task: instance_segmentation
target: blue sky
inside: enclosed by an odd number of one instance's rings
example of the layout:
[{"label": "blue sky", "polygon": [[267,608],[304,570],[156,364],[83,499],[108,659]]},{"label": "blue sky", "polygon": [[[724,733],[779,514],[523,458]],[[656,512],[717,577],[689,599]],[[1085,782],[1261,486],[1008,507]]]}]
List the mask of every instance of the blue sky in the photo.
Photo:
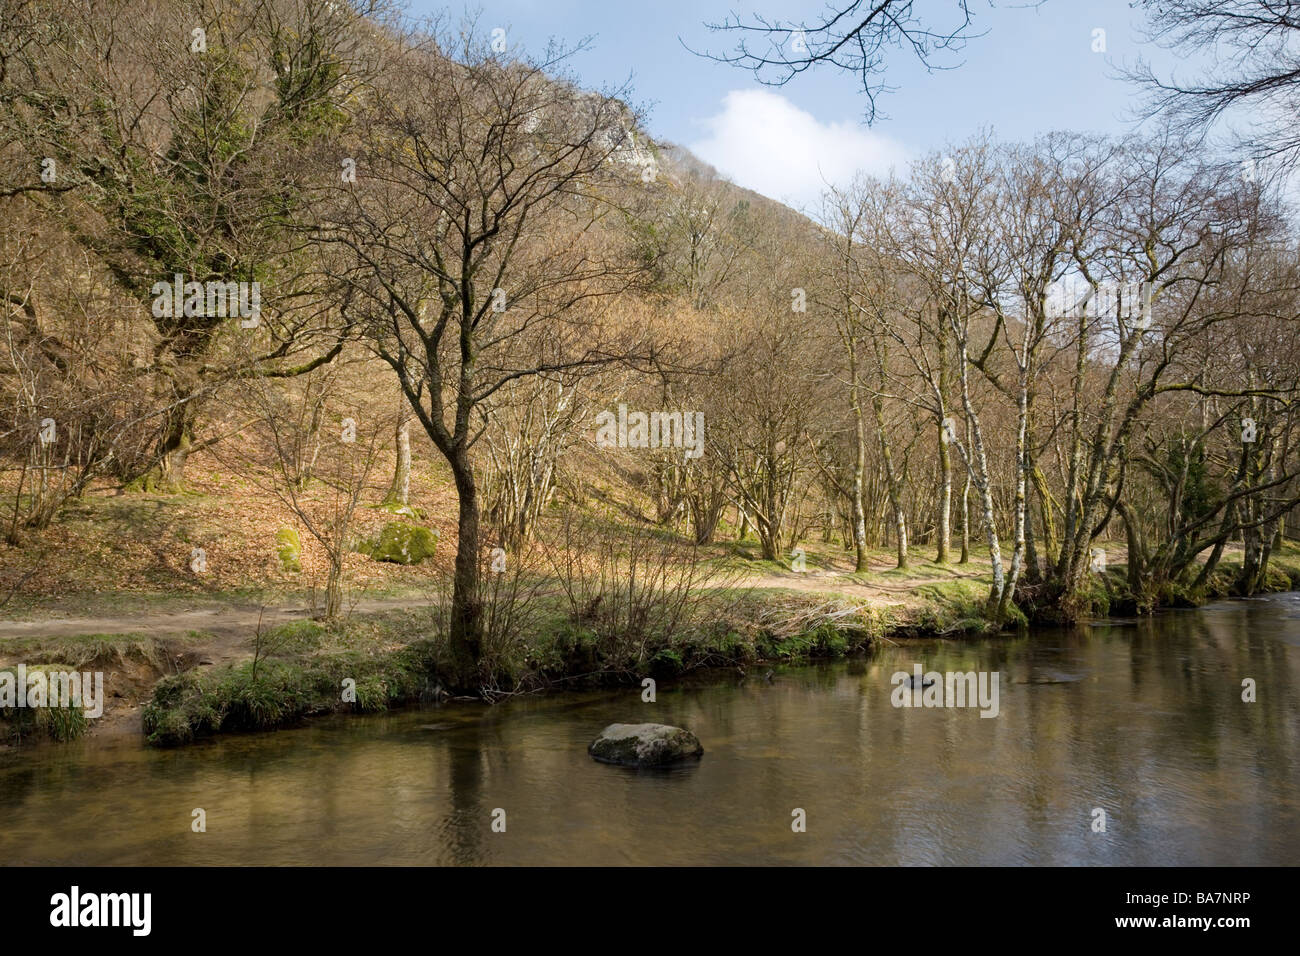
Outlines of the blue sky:
[{"label": "blue sky", "polygon": [[[824,7],[820,0],[759,0],[746,3],[705,0],[482,0],[479,24],[484,31],[504,27],[511,45],[542,51],[550,37],[572,42],[591,35],[592,47],[569,64],[587,87],[618,86],[631,79],[634,101],[648,106],[651,134],[685,145],[737,183],[796,206],[811,206],[825,181],[841,182],[858,169],[877,174],[990,126],[1001,139],[1021,140],[1054,129],[1116,133],[1130,130],[1136,91],[1113,74],[1142,54],[1165,72],[1177,63],[1168,52],[1140,42],[1141,15],[1124,0],[1048,0],[1036,8],[1022,0],[973,0],[977,29],[988,33],[971,41],[963,53],[942,59],[955,69],[929,73],[901,50],[893,54],[886,81],[898,90],[877,101],[884,114],[870,129],[864,125],[865,100],[853,77],[827,69],[807,72],[782,88],[764,87],[745,71],[694,55],[682,46],[723,52],[736,42],[730,34],[711,33],[704,23],[722,21],[730,11],[813,21]],[[447,10],[459,18],[466,6],[430,0],[414,0],[413,12]],[[953,0],[917,0],[923,16],[928,6],[949,13]],[[1105,30],[1105,53],[1093,52],[1097,29]]]}]

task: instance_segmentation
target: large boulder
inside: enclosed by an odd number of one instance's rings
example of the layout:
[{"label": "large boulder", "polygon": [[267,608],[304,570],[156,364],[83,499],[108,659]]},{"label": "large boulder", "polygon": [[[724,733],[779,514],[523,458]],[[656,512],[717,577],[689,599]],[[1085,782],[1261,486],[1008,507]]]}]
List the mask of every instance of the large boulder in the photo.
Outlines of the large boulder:
[{"label": "large boulder", "polygon": [[399,522],[390,522],[384,526],[377,538],[357,542],[353,549],[369,556],[374,560],[409,565],[417,564],[434,555],[438,539],[436,531],[427,527]]},{"label": "large boulder", "polygon": [[277,553],[283,569],[288,572],[296,572],[301,571],[301,542],[297,531],[291,527],[283,527],[276,533]]},{"label": "large boulder", "polygon": [[654,723],[630,724],[615,723],[607,726],[589,746],[588,752],[597,761],[628,766],[655,767],[702,755],[703,748],[694,734],[682,728]]}]

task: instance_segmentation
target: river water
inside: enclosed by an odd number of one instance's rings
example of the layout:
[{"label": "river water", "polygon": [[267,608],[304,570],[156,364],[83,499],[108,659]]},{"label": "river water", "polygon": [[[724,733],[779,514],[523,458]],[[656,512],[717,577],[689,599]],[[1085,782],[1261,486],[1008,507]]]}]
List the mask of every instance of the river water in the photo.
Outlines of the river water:
[{"label": "river water", "polygon": [[[135,739],[107,738],[0,752],[0,862],[34,864],[1049,864],[1219,865],[1300,863],[1300,594],[1290,594],[1124,621],[973,641],[923,641],[883,647],[868,657],[828,664],[724,674],[660,689],[655,703],[642,703],[640,688],[527,697],[494,707],[460,704],[367,717],[332,717],[278,733],[230,736],[171,751],[147,749]],[[701,760],[667,771],[643,772],[594,763],[585,746],[609,722],[675,723],[694,730],[706,750]],[[977,708],[895,708],[891,675],[918,662],[927,670],[998,672],[999,713],[984,719]],[[1255,681],[1257,702],[1242,702],[1244,678]],[[192,832],[195,808],[206,814],[206,832]],[[804,810],[806,832],[792,831],[795,809]]]}]

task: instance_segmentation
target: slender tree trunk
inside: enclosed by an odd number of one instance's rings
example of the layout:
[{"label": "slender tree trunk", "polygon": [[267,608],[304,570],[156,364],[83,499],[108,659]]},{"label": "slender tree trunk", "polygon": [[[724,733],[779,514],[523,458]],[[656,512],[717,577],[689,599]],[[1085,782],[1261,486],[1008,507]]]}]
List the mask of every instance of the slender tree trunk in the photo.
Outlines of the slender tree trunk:
[{"label": "slender tree trunk", "polygon": [[965,452],[966,465],[978,496],[988,544],[992,575],[992,582],[985,610],[986,617],[997,623],[1001,622],[1001,610],[1006,577],[996,523],[996,515],[982,430],[970,396],[968,362],[963,343],[960,359],[961,398],[968,425],[970,440],[969,450]]},{"label": "slender tree trunk", "polygon": [[762,559],[770,561],[776,561],[778,556],[780,532],[779,528],[775,526],[770,517],[760,513],[756,515],[761,555]]},{"label": "slender tree trunk", "polygon": [[1207,584],[1222,557],[1232,520],[1232,508],[1225,508],[1220,524],[1218,535],[1211,553],[1202,566],[1191,586],[1191,590],[1194,594]]},{"label": "slender tree trunk", "polygon": [[971,479],[968,471],[965,477],[961,498],[961,552],[958,564],[968,564],[970,560],[970,512],[969,501],[971,486]]},{"label": "slender tree trunk", "polygon": [[[992,573],[992,581],[989,598],[986,604],[986,615],[996,623],[1000,622],[999,610],[1006,581],[1005,569],[1003,564],[999,537],[996,526],[995,509],[991,489],[987,479],[981,478],[975,482],[989,549]],[[978,460],[985,458],[982,447],[977,446],[976,456]]]},{"label": "slender tree trunk", "polygon": [[329,566],[327,574],[326,591],[325,618],[332,621],[336,619],[342,607],[342,584],[343,576],[342,553],[332,553],[329,559]]},{"label": "slender tree trunk", "polygon": [[396,442],[396,465],[392,484],[385,500],[386,504],[409,505],[411,465],[410,436],[410,417],[405,401],[403,401],[395,434]]},{"label": "slender tree trunk", "polygon": [[1049,572],[1055,561],[1055,553],[1058,546],[1055,518],[1052,509],[1054,500],[1042,471],[1036,464],[1031,462],[1031,476],[1039,503],[1041,523],[1044,537],[1044,552],[1043,559],[1044,569]]},{"label": "slender tree trunk", "polygon": [[906,514],[902,506],[901,499],[896,498],[895,509],[895,519],[897,555],[897,567],[903,569],[908,567],[908,536],[906,520]]},{"label": "slender tree trunk", "polygon": [[936,563],[945,564],[950,562],[952,475],[951,451],[949,444],[950,436],[945,428],[951,373],[949,358],[949,340],[947,322],[942,317],[937,323],[937,346],[939,365],[939,420],[938,424],[940,483],[938,507],[937,548]]},{"label": "slender tree trunk", "polygon": [[1034,530],[1032,499],[1026,505],[1024,516],[1025,554],[1025,564],[1024,577],[1031,583],[1036,583],[1041,579],[1040,564]]},{"label": "slender tree trunk", "polygon": [[[908,567],[908,540],[906,518],[902,498],[902,484],[894,464],[891,444],[889,440],[885,419],[883,399],[879,391],[873,395],[873,407],[875,415],[877,435],[885,474],[888,497],[894,514],[895,538],[897,553],[897,567],[901,569]],[[886,378],[887,366],[887,355],[878,339],[875,344],[875,350],[877,365],[876,369],[882,388]]]},{"label": "slender tree trunk", "polygon": [[1089,319],[1082,313],[1078,318],[1075,367],[1072,385],[1072,402],[1070,416],[1070,431],[1071,447],[1064,503],[1065,508],[1062,538],[1053,574],[1065,590],[1073,573],[1072,557],[1083,503],[1082,478],[1084,451],[1083,421],[1084,389],[1087,378],[1089,339]]},{"label": "slender tree trunk", "polygon": [[895,538],[897,553],[897,567],[901,569],[908,567],[908,541],[905,511],[903,507],[901,483],[898,479],[892,456],[892,450],[886,434],[882,403],[878,396],[875,401],[876,407],[877,429],[886,476],[888,495],[894,518]]},{"label": "slender tree trunk", "polygon": [[854,436],[855,454],[852,491],[851,514],[853,544],[855,552],[855,572],[867,572],[869,566],[864,503],[864,478],[866,463],[866,443],[865,428],[858,387],[856,381],[852,387],[851,398],[855,430]]},{"label": "slender tree trunk", "polygon": [[1127,554],[1127,576],[1129,590],[1140,608],[1145,606],[1146,594],[1145,580],[1146,565],[1145,548],[1142,542],[1141,530],[1136,518],[1123,500],[1117,502],[1117,510],[1125,526]]},{"label": "slender tree trunk", "polygon": [[[1243,559],[1237,582],[1237,590],[1244,595],[1251,595],[1256,592],[1262,569],[1263,542],[1258,527],[1247,526],[1242,529],[1243,539]],[[1241,519],[1243,523],[1253,521],[1253,509],[1243,504],[1241,509],[1243,513]]]},{"label": "slender tree trunk", "polygon": [[1032,358],[1026,349],[1025,365],[1021,370],[1021,378],[1018,393],[1018,407],[1015,464],[1016,481],[1013,517],[1013,549],[1009,570],[998,600],[995,622],[999,624],[1005,621],[1013,599],[1023,565],[1027,538],[1027,437],[1029,410],[1028,385]]},{"label": "slender tree trunk", "polygon": [[950,532],[952,485],[952,465],[947,433],[941,420],[938,427],[939,435],[939,450],[940,482],[938,506],[937,539],[938,537],[936,562],[940,564],[950,563]]}]

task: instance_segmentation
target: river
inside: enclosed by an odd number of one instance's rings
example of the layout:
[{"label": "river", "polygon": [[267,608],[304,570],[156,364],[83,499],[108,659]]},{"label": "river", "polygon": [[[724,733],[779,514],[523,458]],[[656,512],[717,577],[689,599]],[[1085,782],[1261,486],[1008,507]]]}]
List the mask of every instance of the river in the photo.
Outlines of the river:
[{"label": "river", "polygon": [[[7,864],[489,864],[962,864],[1234,865],[1300,863],[1300,593],[1073,628],[975,640],[924,640],[882,647],[866,658],[816,665],[722,673],[659,689],[656,703],[643,703],[640,688],[523,697],[494,707],[460,703],[367,717],[331,717],[277,733],[227,736],[173,751],[145,748],[136,738],[105,738],[0,751],[0,858]],[[675,723],[694,730],[706,750],[701,760],[666,771],[637,771],[595,763],[586,745],[609,722]],[[999,715],[984,719],[977,708],[895,708],[890,677],[918,662],[928,670],[998,672]],[[1257,701],[1242,702],[1244,678],[1255,681]],[[204,810],[207,832],[193,832],[194,809]],[[806,832],[792,832],[795,809],[804,810]]]}]

